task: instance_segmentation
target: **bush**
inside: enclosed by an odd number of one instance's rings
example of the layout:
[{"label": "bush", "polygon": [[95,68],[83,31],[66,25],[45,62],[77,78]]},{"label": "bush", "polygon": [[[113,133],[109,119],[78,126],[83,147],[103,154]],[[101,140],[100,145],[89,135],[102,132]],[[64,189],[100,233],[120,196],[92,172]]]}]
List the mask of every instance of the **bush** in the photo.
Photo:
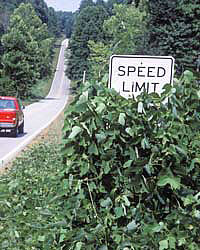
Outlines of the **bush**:
[{"label": "bush", "polygon": [[[143,249],[148,250],[157,249],[161,250],[166,249],[200,249],[200,232],[200,149],[199,134],[200,118],[199,111],[200,91],[191,72],[186,71],[182,77],[173,86],[165,85],[165,90],[161,97],[155,94],[148,95],[144,94],[139,97],[137,101],[133,100],[127,100],[120,96],[113,90],[107,89],[101,84],[87,84],[76,97],[66,113],[65,122],[63,130],[64,134],[62,152],[64,164],[64,176],[62,182],[65,192],[65,200],[64,205],[67,210],[68,231],[63,238],[62,246],[68,249],[85,249],[89,250],[100,249],[111,249],[115,250],[122,249]],[[168,105],[164,100],[168,99]]]}]

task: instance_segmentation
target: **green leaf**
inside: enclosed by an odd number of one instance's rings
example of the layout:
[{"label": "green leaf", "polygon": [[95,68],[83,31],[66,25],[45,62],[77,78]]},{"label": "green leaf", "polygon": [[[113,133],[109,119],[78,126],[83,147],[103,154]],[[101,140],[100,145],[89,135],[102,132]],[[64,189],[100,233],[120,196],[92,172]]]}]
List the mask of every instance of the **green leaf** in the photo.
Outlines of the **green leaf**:
[{"label": "green leaf", "polygon": [[83,243],[81,242],[77,242],[76,245],[75,250],[81,250]]},{"label": "green leaf", "polygon": [[123,216],[124,216],[124,211],[122,207],[116,207],[114,210],[116,217],[119,218]]},{"label": "green leaf", "polygon": [[114,234],[113,237],[115,242],[118,244],[121,242],[122,236],[118,234]]},{"label": "green leaf", "polygon": [[194,79],[194,75],[192,71],[186,70],[184,72],[184,79],[188,81],[189,82],[190,82]]},{"label": "green leaf", "polygon": [[106,137],[105,133],[101,132],[103,133],[99,133],[94,136],[97,138],[98,143],[99,143],[106,139]]},{"label": "green leaf", "polygon": [[16,189],[19,184],[16,180],[11,181],[8,185],[9,187],[9,190],[10,192]]},{"label": "green leaf", "polygon": [[123,167],[125,168],[129,168],[131,165],[133,161],[134,160],[128,160],[128,161],[124,163]]},{"label": "green leaf", "polygon": [[145,138],[143,138],[141,142],[141,145],[143,149],[149,149],[150,147],[148,140]]},{"label": "green leaf", "polygon": [[103,207],[109,207],[112,203],[112,199],[111,201],[110,197],[106,197],[108,198],[104,200],[101,200],[100,205]]},{"label": "green leaf", "polygon": [[195,164],[199,164],[200,166],[200,158],[194,158],[191,163],[189,168],[188,171],[192,171],[194,169],[195,165]]},{"label": "green leaf", "polygon": [[109,77],[108,73],[104,74],[104,75],[102,79],[102,82],[105,84],[107,84]]},{"label": "green leaf", "polygon": [[168,249],[169,245],[168,244],[168,240],[163,240],[159,242],[159,250],[161,250]]},{"label": "green leaf", "polygon": [[138,227],[138,223],[137,225],[134,219],[133,221],[128,224],[127,227],[128,231],[132,231],[136,229]]},{"label": "green leaf", "polygon": [[99,115],[100,112],[101,114],[102,112],[106,107],[104,103],[100,103],[96,109],[96,111]]},{"label": "green leaf", "polygon": [[169,236],[168,238],[170,249],[176,249],[176,238],[173,236]]},{"label": "green leaf", "polygon": [[82,130],[83,129],[78,126],[74,126],[72,129],[72,131],[69,136],[70,139],[72,139],[78,135]]},{"label": "green leaf", "polygon": [[184,206],[190,205],[196,202],[196,200],[194,196],[192,195],[188,195],[188,196],[184,198],[184,196],[182,199],[184,203]]},{"label": "green leaf", "polygon": [[137,109],[138,113],[143,113],[143,108],[144,110],[143,105],[143,103],[141,102],[138,103],[138,108]]},{"label": "green leaf", "polygon": [[134,134],[134,130],[129,127],[124,130],[131,136],[135,135]]},{"label": "green leaf", "polygon": [[109,162],[104,162],[103,165],[103,170],[105,174],[108,174],[110,172],[111,168],[109,164]]},{"label": "green leaf", "polygon": [[38,241],[43,242],[45,241],[45,236],[39,236],[38,239]]},{"label": "green leaf", "polygon": [[184,149],[179,147],[175,145],[175,147],[179,153],[180,153],[187,157],[187,153]]},{"label": "green leaf", "polygon": [[162,231],[164,227],[164,223],[162,222],[158,223],[160,224],[146,225],[144,227],[144,234],[148,234],[157,233]]},{"label": "green leaf", "polygon": [[180,189],[180,178],[176,177],[171,176],[173,177],[171,177],[166,175],[162,176],[161,176],[158,181],[157,184],[157,185],[162,187],[168,184],[170,185],[172,189]]},{"label": "green leaf", "polygon": [[95,143],[93,143],[89,146],[88,151],[88,153],[91,154],[98,155],[99,154],[98,149]]},{"label": "green leaf", "polygon": [[125,117],[126,117],[125,113],[121,113],[119,114],[118,123],[120,123],[123,127],[125,124]]},{"label": "green leaf", "polygon": [[105,245],[101,245],[103,246],[100,246],[99,250],[108,250],[107,246]]},{"label": "green leaf", "polygon": [[127,196],[125,195],[123,195],[123,199],[125,203],[125,205],[129,207],[131,204]]},{"label": "green leaf", "polygon": [[65,234],[61,234],[59,239],[59,243],[62,243],[65,239]]}]

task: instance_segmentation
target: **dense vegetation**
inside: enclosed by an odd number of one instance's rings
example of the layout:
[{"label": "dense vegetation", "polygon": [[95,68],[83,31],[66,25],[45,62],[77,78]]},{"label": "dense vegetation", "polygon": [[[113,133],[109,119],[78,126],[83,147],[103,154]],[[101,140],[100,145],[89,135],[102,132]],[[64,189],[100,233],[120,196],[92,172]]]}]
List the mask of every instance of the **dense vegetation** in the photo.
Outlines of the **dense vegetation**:
[{"label": "dense vegetation", "polygon": [[53,52],[53,47],[56,39],[62,35],[69,37],[71,35],[73,24],[73,14],[70,12],[57,12],[52,8],[48,8],[46,4],[43,0],[31,0],[9,1],[0,1],[0,70],[0,95],[17,95],[24,99],[32,96],[32,90],[38,81],[47,78],[51,73],[51,68]]},{"label": "dense vegetation", "polygon": [[[15,9],[19,7],[21,3],[26,3],[24,4],[30,3],[33,7],[36,12],[37,16],[41,19],[42,23],[46,23],[48,27],[49,32],[54,35],[58,36],[67,28],[72,28],[71,22],[73,18],[72,16],[72,12],[56,12],[52,7],[48,8],[48,7],[44,0],[0,0],[0,25],[4,32],[6,31],[9,23],[10,16],[13,12]],[[69,21],[71,23],[68,23],[68,19]],[[65,26],[63,27],[64,22]],[[59,24],[62,23],[62,25]]]},{"label": "dense vegetation", "polygon": [[196,66],[196,61],[200,50],[200,46],[199,42],[200,38],[200,9],[198,0],[184,0],[166,1],[164,2],[160,0],[158,1],[152,1],[150,0],[148,4],[149,16],[147,23],[148,27],[147,34],[147,48],[146,52],[153,54],[160,55],[172,55],[176,60],[178,66],[178,70],[182,72],[185,69],[189,68],[194,70]]},{"label": "dense vegetation", "polygon": [[[64,144],[62,153],[65,166],[66,199],[68,230],[63,246],[69,249],[131,249],[140,250],[163,249],[196,250],[200,248],[199,234],[200,210],[200,184],[199,179],[200,175],[199,112],[199,86],[191,71],[185,71],[181,78],[175,81],[174,86],[165,85],[165,90],[161,97],[155,94],[147,95],[143,94],[136,100],[126,100],[113,91],[106,88],[109,56],[113,54],[135,54],[170,55],[176,59],[176,75],[180,75],[183,69],[190,69],[196,73],[196,60],[200,49],[199,40],[200,29],[199,8],[197,1],[120,1],[113,1],[110,9],[107,4],[111,2],[98,1],[101,7],[107,12],[108,16],[101,16],[103,24],[102,35],[97,42],[94,38],[96,27],[91,31],[92,10],[98,7],[93,1],[83,0],[80,12],[76,20],[70,43],[71,53],[68,57],[68,64],[67,75],[73,80],[79,80],[79,93],[66,113],[64,129]],[[84,70],[88,79],[82,87],[82,79]],[[167,97],[169,102],[164,106],[163,102]],[[79,28],[84,22],[84,30]],[[87,13],[87,22],[83,21]]]},{"label": "dense vegetation", "polygon": [[[92,20],[94,17],[92,11],[86,11],[86,7],[95,8],[101,6],[108,13],[107,17],[99,14],[99,18],[104,22],[103,30],[101,30],[103,39],[98,39],[105,47],[105,52],[109,46],[111,53],[105,55],[104,61],[108,62],[110,54],[118,53],[125,54],[171,55],[176,59],[176,69],[179,75],[186,69],[190,69],[194,71],[196,68],[198,55],[200,50],[200,46],[199,42],[200,36],[200,18],[199,0],[164,1],[145,0],[135,1],[122,0],[120,1],[113,0],[107,1],[98,1],[95,3],[91,0],[82,0],[81,5],[80,12],[77,18],[78,22],[75,25],[70,44],[71,54],[68,61],[68,67],[67,74],[70,79],[75,80],[81,80],[84,71],[87,71],[87,79],[91,78],[90,73],[89,59],[93,50],[89,45],[92,41],[96,42],[91,33],[87,34],[90,27],[90,22],[84,25],[84,29],[81,33],[76,31],[80,28],[80,19],[83,12],[87,13],[87,20]],[[84,46],[79,46],[84,36]],[[93,28],[94,33],[98,25]]]},{"label": "dense vegetation", "polygon": [[108,17],[107,13],[103,7],[93,6],[89,6],[84,8],[77,17],[76,22],[75,28],[70,41],[69,47],[72,52],[70,59],[70,63],[69,63],[66,71],[69,78],[77,80],[81,78],[83,74],[83,72],[88,70],[88,64],[87,60],[89,53],[88,41],[91,40],[95,42],[100,42],[105,40],[105,36],[102,28],[104,20]]},{"label": "dense vegetation", "polygon": [[[67,188],[65,192],[66,201],[65,206],[69,208],[66,217],[69,231],[66,235],[65,246],[72,249],[77,239],[83,249],[133,249],[137,250],[144,249],[181,249],[193,249],[198,250],[200,246],[199,236],[200,232],[199,224],[200,220],[200,195],[200,163],[199,124],[200,120],[199,111],[199,88],[191,72],[186,71],[181,79],[172,86],[166,85],[165,90],[161,97],[155,94],[140,96],[137,101],[131,99],[126,100],[117,93],[104,87],[102,82],[97,84],[93,83],[87,84],[71,105],[66,114],[64,129],[65,134],[64,139],[63,157],[65,161],[65,184]],[[170,104],[166,105],[161,103],[168,96]],[[140,111],[141,103],[143,107]]]},{"label": "dense vegetation", "polygon": [[[36,146],[14,162],[14,167],[9,174],[0,178],[0,247],[7,250],[36,249],[70,249],[81,250],[105,249],[109,250],[148,249],[199,250],[199,224],[200,220],[199,211],[200,172],[199,139],[199,88],[191,72],[185,72],[184,76],[175,83],[174,87],[166,86],[162,98],[155,95],[143,96],[137,101],[124,99],[115,92],[104,87],[104,82],[87,84],[71,104],[66,113],[62,155],[60,153],[60,147],[50,143],[43,143]],[[170,99],[168,108],[160,102],[166,96]],[[138,106],[143,102],[143,113],[138,112]]]},{"label": "dense vegetation", "polygon": [[[198,81],[192,72],[187,70],[179,77],[175,77],[174,86],[166,85],[162,96],[152,94],[148,95],[144,93],[136,99],[126,100],[113,90],[106,88],[109,56],[116,53],[130,54],[174,55],[179,73],[185,68],[191,69],[197,75],[195,62],[200,46],[198,42],[200,25],[198,1],[187,0],[175,1],[145,1],[114,0],[102,1],[82,0],[79,10],[74,15],[74,27],[70,42],[70,49],[67,73],[70,78],[79,82],[77,93],[66,112],[63,130],[62,151],[57,145],[41,144],[16,161],[13,171],[0,179],[0,189],[2,200],[0,204],[0,248],[10,250],[19,249],[120,250],[166,250],[200,250],[200,145],[199,141],[200,107],[200,94]],[[34,38],[26,49],[34,49],[37,43],[42,44],[33,33],[22,32],[26,39],[28,33]],[[14,34],[11,26],[1,42],[9,41],[8,37]],[[83,86],[81,79],[85,70],[87,80]],[[65,29],[65,22],[60,22],[63,31]],[[28,74],[34,74],[27,65]],[[40,72],[38,64],[38,77]],[[28,64],[28,59],[23,62]],[[39,20],[34,16],[33,20]],[[48,35],[44,40],[49,39]],[[168,102],[163,102],[167,98]]]},{"label": "dense vegetation", "polygon": [[2,65],[2,74],[3,78],[1,81],[0,90],[7,95],[16,95],[23,97],[27,97],[33,85],[40,79],[47,76],[51,73],[50,68],[51,53],[52,40],[49,36],[47,28],[35,13],[33,7],[29,4],[21,4],[19,8],[16,9],[10,19],[10,23],[6,34],[2,36],[2,43],[4,47],[4,53],[1,61]]},{"label": "dense vegetation", "polygon": [[54,144],[48,143],[42,143],[33,147],[33,148],[12,164],[15,166],[8,175],[1,176],[0,181],[0,249],[15,250],[48,249],[58,249],[59,241],[62,242],[62,236],[65,231],[63,227],[65,223],[63,220],[62,211],[63,209],[60,205],[59,191],[58,181],[61,175],[61,157],[59,151],[59,147]]}]

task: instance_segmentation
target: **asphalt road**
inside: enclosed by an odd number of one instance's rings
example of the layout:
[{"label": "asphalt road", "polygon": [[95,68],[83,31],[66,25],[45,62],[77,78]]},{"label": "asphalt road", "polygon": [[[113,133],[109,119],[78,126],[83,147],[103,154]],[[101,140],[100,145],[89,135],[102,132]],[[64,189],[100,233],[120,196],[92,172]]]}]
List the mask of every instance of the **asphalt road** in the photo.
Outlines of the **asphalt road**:
[{"label": "asphalt road", "polygon": [[65,75],[64,71],[65,69],[65,61],[64,57],[65,49],[67,46],[68,41],[64,40],[62,43],[58,61],[57,67],[50,91],[46,98],[41,100],[41,101],[27,106],[24,110],[25,121],[24,134],[21,134],[16,138],[9,137],[9,135],[0,135],[0,167],[9,162],[19,152],[28,144],[44,129],[50,125],[52,121],[56,119],[58,115],[62,112],[66,104],[68,99],[69,81]]}]

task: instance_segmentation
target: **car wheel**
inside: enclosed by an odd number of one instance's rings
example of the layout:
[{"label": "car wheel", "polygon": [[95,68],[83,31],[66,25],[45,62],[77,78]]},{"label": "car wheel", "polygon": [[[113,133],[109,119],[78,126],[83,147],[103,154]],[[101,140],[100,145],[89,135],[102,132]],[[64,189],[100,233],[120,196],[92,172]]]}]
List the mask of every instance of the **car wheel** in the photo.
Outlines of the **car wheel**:
[{"label": "car wheel", "polygon": [[22,134],[24,133],[24,120],[21,125],[19,127],[19,133]]},{"label": "car wheel", "polygon": [[12,130],[11,135],[11,136],[16,138],[18,135],[18,127],[16,127]]}]

